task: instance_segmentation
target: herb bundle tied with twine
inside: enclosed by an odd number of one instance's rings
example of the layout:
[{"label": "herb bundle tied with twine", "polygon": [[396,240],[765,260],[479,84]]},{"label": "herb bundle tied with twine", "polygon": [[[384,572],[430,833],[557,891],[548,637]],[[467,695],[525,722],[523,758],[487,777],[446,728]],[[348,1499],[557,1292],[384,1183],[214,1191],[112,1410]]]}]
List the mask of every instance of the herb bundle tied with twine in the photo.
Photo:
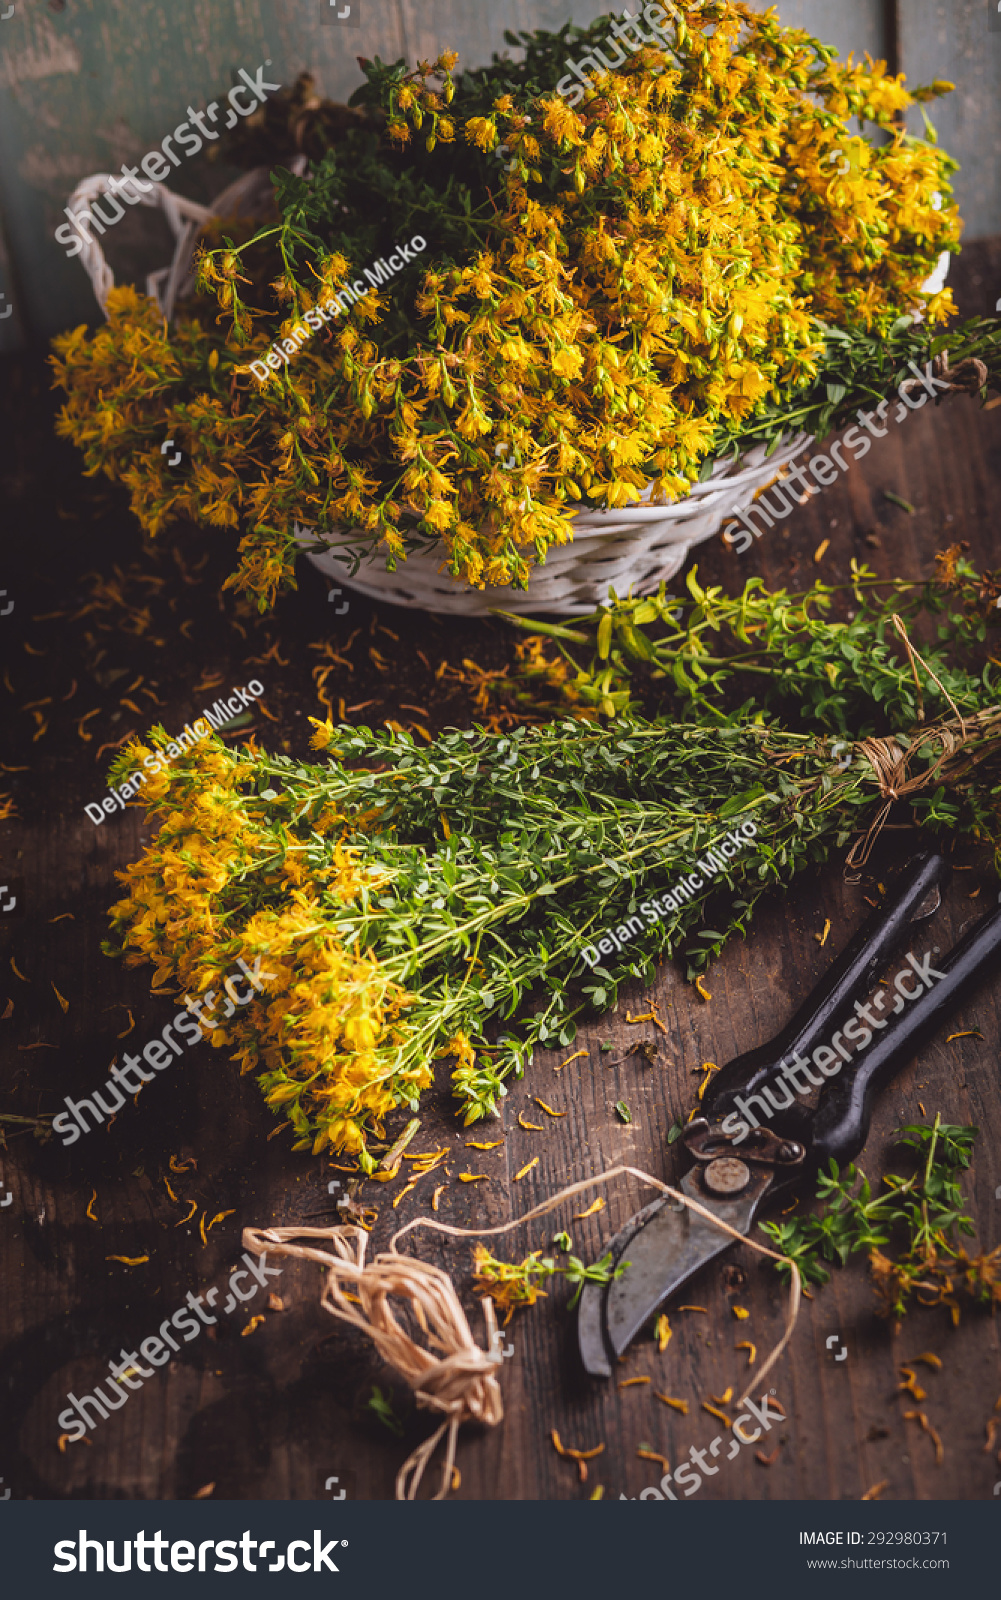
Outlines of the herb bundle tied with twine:
[{"label": "herb bundle tied with twine", "polygon": [[[314,746],[329,753],[324,767],[205,739],[149,779],[143,798],[160,827],[138,862],[121,875],[127,890],[112,916],[127,961],[155,963],[157,981],[194,995],[215,988],[236,959],[262,960],[272,975],[266,992],[213,1028],[212,1040],[257,1073],[268,1103],[290,1128],[297,1150],[349,1152],[368,1173],[376,1163],[367,1145],[393,1110],[417,1107],[439,1057],[453,1057],[452,1085],[468,1124],[495,1113],[511,1074],[523,1074],[534,1046],[569,1047],[581,1015],[613,1006],[624,981],[652,981],[659,960],[683,951],[694,976],[736,931],[744,934],[761,899],[854,842],[855,861],[865,859],[892,806],[900,800],[914,823],[996,842],[1001,778],[1001,705],[988,660],[979,673],[973,655],[987,626],[962,606],[940,622],[938,644],[917,650],[898,612],[849,625],[856,670],[817,705],[802,704],[799,732],[758,699],[706,722],[630,716],[605,727],[568,718],[505,735],[451,730],[422,748],[407,734],[315,723]],[[753,818],[756,836],[713,880],[589,968],[581,953],[607,930],[635,918],[723,835]],[[769,645],[776,682],[808,660],[799,631],[778,629]],[[840,694],[862,735],[833,737],[828,730]],[[743,599],[784,614],[786,599],[750,585]],[[120,753],[113,772],[132,770],[149,748],[139,743]],[[908,720],[887,731],[885,717],[910,706]],[[167,734],[155,728],[148,744],[162,748]]]}]

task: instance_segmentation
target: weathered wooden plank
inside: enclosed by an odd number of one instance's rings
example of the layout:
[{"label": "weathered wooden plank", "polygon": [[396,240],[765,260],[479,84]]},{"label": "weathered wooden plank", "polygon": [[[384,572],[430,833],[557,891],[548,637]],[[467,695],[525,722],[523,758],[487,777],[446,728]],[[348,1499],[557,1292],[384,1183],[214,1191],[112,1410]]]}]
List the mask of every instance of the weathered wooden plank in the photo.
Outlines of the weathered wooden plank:
[{"label": "weathered wooden plank", "polygon": [[[977,0],[908,0],[901,8],[901,67],[910,83],[928,84],[938,77],[955,83],[956,90],[927,108],[941,145],[961,164],[953,179],[954,191],[965,224],[964,239],[975,240],[998,233],[1001,222],[1001,183],[997,156],[1001,143],[1001,32],[988,32],[988,8]],[[908,131],[923,137],[924,129],[919,107],[908,113]]]},{"label": "weathered wooden plank", "polygon": [[[0,1472],[15,1497],[189,1497],[210,1482],[217,1497],[323,1497],[326,1478],[337,1475],[353,1497],[389,1497],[402,1456],[428,1432],[427,1416],[408,1414],[402,1441],[383,1429],[364,1408],[373,1382],[392,1387],[357,1336],[338,1330],[318,1308],[319,1275],[303,1265],[288,1266],[278,1286],[288,1306],[244,1339],[228,1319],[207,1329],[83,1444],[56,1449],[56,1419],[69,1389],[81,1395],[186,1299],[224,1281],[238,1260],[241,1227],[334,1218],[327,1163],[291,1154],[252,1084],[204,1045],[143,1091],[138,1105],[68,1149],[11,1137],[0,1179],[15,1201],[0,1214]],[[2,1103],[26,1114],[100,1085],[117,1053],[159,1032],[175,1007],[99,952],[116,870],[137,857],[144,830],[131,812],[95,830],[80,809],[103,785],[103,743],[131,727],[119,698],[135,673],[154,685],[165,725],[178,728],[205,702],[194,686],[209,672],[240,683],[275,639],[280,649],[260,670],[273,716],[256,730],[261,743],[305,753],[304,714],[316,710],[310,643],[332,635],[324,587],[309,570],[269,624],[214,601],[226,556],[214,555],[201,586],[185,584],[169,552],[140,566],[166,582],[144,634],[101,633],[102,611],[75,622],[31,618],[78,607],[91,591],[84,572],[137,560],[138,536],[121,497],[82,481],[74,452],[51,443],[43,373],[19,367],[0,389],[4,439],[20,466],[7,480],[13,615],[4,622],[13,695],[4,690],[7,765],[23,818],[0,828],[0,868],[25,878],[25,916],[0,921],[0,1007],[15,1001],[2,1033]],[[581,1032],[590,1057],[554,1071],[570,1052],[542,1052],[504,1106],[502,1150],[470,1151],[442,1075],[422,1114],[421,1147],[454,1150],[440,1219],[475,1228],[521,1214],[560,1186],[625,1160],[658,1176],[678,1175],[677,1147],[665,1148],[669,1124],[692,1104],[702,1062],[724,1060],[775,1033],[867,913],[870,878],[848,886],[832,868],[765,908],[746,943],[731,945],[709,973],[706,1005],[670,966],[653,987],[670,1035],[626,1023],[650,998],[636,990]],[[773,1380],[789,1419],[764,1444],[786,1441],[770,1467],[743,1450],[699,1491],[712,1498],[853,1498],[886,1477],[891,1498],[987,1496],[996,1470],[983,1449],[983,1425],[1001,1385],[996,1324],[970,1313],[953,1333],[944,1312],[915,1313],[897,1342],[873,1316],[865,1274],[855,1265],[804,1306],[795,1341]],[[651,1374],[649,1387],[585,1382],[576,1372],[563,1288],[511,1323],[514,1352],[503,1368],[507,1421],[492,1435],[463,1432],[460,1497],[537,1499],[640,1492],[660,1471],[634,1453],[644,1441],[676,1463],[722,1430],[700,1403],[743,1379],[742,1337],[766,1352],[784,1324],[784,1291],[743,1248],[729,1258],[746,1276],[738,1287],[714,1264],[683,1295],[709,1313],[671,1311],[674,1338],[662,1357],[647,1337],[629,1354],[620,1375]],[[772,583],[846,582],[853,554],[887,575],[922,573],[946,540],[966,538],[979,565],[994,565],[993,511],[1001,484],[997,417],[962,396],[907,418],[842,478],[740,558],[715,542],[697,552],[700,576],[733,590],[755,571]],[[997,1244],[999,1105],[997,990],[989,985],[955,1022],[955,1030],[978,1026],[985,1040],[935,1038],[879,1102],[865,1165],[878,1178],[893,1129],[926,1109],[982,1127],[972,1183],[982,1248]],[[334,685],[350,701],[381,697],[372,719],[392,716],[429,683],[416,653],[499,666],[511,653],[501,628],[377,609],[354,596],[346,623],[390,627],[386,676],[356,650],[357,668]],[[575,1223],[581,1201],[495,1245],[509,1260],[544,1244],[565,1225],[588,1260],[648,1194],[631,1182],[609,1193],[602,1213]],[[988,861],[967,849],[928,940],[945,950],[996,889]],[[927,1348],[943,1356],[944,1371],[921,1373],[928,1415],[946,1445],[943,1468],[893,1395],[899,1361]],[[954,275],[961,307],[992,305],[1000,244],[961,256]],[[381,1213],[372,1248],[383,1248],[393,1226],[428,1209],[427,1178],[393,1210],[399,1180],[376,1194]],[[419,1236],[410,1247],[449,1268],[468,1300],[470,1246]],[[584,1485],[548,1441],[551,1427],[572,1447],[606,1446]],[[871,881],[905,855],[911,835],[885,833]],[[52,695],[51,730],[37,741],[27,701]],[[663,1048],[654,1067],[624,1051],[649,1032]],[[690,1401],[687,1419],[652,1398],[654,1386]],[[98,739],[78,739],[74,719],[96,706]],[[824,1341],[835,1332],[848,1343],[849,1359],[836,1367]],[[172,1175],[169,1155],[196,1155],[199,1168]],[[490,1185],[459,1185],[460,1170],[490,1172]],[[886,487],[915,503],[913,517],[882,497]],[[177,541],[188,567],[207,540]],[[530,1115],[537,1094],[567,1117]],[[201,1242],[198,1221],[233,1209]],[[135,1269],[105,1259],[115,1254],[151,1258]],[[547,1127],[542,1135],[518,1127],[517,1111]],[[540,1166],[517,1184],[513,1175],[537,1152]],[[469,714],[454,701],[430,725]],[[634,1110],[628,1127],[613,1114],[618,1098]],[[65,710],[58,707],[73,678],[81,685]],[[734,1302],[753,1313],[738,1325]],[[71,1002],[64,1014],[50,984]]]}]

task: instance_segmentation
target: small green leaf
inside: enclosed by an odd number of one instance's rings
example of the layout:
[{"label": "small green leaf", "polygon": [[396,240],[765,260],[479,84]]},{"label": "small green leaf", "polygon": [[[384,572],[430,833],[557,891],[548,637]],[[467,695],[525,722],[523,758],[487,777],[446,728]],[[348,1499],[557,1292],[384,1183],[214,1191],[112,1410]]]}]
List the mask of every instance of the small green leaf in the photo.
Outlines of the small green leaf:
[{"label": "small green leaf", "polygon": [[631,1124],[633,1119],[631,1112],[628,1106],[624,1101],[620,1100],[615,1104],[615,1111],[623,1123],[627,1124]]}]

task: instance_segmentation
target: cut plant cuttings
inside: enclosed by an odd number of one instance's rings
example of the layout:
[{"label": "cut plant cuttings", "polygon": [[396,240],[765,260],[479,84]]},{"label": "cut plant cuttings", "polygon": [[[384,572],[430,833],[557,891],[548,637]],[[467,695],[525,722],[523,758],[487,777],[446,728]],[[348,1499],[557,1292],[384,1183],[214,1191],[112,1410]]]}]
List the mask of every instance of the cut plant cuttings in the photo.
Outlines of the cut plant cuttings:
[{"label": "cut plant cuttings", "polygon": [[[946,1307],[954,1327],[960,1320],[961,1296],[973,1304],[994,1309],[1001,1303],[1001,1245],[988,1253],[969,1254],[960,1240],[975,1233],[961,1188],[960,1177],[970,1166],[977,1128],[944,1123],[939,1113],[932,1124],[912,1124],[898,1130],[895,1143],[911,1154],[913,1170],[906,1174],[891,1172],[884,1177],[885,1192],[874,1194],[869,1181],[854,1162],[841,1173],[832,1159],[828,1172],[818,1174],[817,1199],[824,1203],[820,1215],[804,1214],[791,1221],[759,1224],[783,1256],[795,1262],[803,1279],[821,1285],[830,1277],[825,1262],[845,1266],[853,1253],[866,1251],[879,1314],[899,1324],[915,1299],[922,1305]],[[901,1386],[914,1394],[914,1375]],[[928,1352],[928,1363],[934,1367],[936,1358]],[[788,1274],[788,1267],[779,1262],[778,1270]]]}]

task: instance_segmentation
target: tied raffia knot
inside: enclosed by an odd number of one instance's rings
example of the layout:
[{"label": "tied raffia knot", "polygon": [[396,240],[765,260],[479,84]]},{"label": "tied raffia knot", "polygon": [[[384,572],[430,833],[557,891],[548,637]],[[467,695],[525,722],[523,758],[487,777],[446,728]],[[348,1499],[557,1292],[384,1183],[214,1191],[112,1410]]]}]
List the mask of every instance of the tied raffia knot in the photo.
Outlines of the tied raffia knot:
[{"label": "tied raffia knot", "polygon": [[[315,1261],[328,1269],[321,1304],[332,1315],[356,1327],[374,1341],[381,1357],[398,1371],[412,1389],[418,1406],[445,1414],[440,1427],[406,1460],[396,1479],[397,1499],[414,1499],[427,1466],[442,1438],[447,1435],[441,1485],[435,1499],[443,1499],[451,1484],[459,1427],[468,1420],[495,1427],[503,1418],[503,1403],[496,1373],[503,1358],[491,1300],[482,1302],[488,1338],[487,1351],[475,1343],[452,1281],[444,1271],[419,1259],[383,1253],[366,1265],[367,1232],[354,1224],[328,1228],[245,1229],[243,1243],[258,1255],[273,1254]],[[298,1238],[322,1239],[327,1249],[290,1242]],[[398,1316],[393,1303],[401,1304],[409,1326]],[[416,1332],[423,1334],[427,1344],[417,1343]]]},{"label": "tied raffia knot", "polygon": [[952,391],[964,391],[973,396],[977,395],[988,381],[988,369],[983,361],[975,357],[968,357],[961,360],[955,368],[950,368],[948,350],[944,350],[933,359],[932,370],[935,377],[949,381]]},{"label": "tied raffia knot", "polygon": [[[963,736],[958,740],[947,723],[919,730],[911,751],[904,751],[894,738],[870,738],[860,741],[857,749],[869,764],[876,778],[883,803],[864,837],[856,842],[846,859],[846,865],[852,868],[864,866],[894,802],[926,789],[936,781],[944,764],[953,753],[965,743],[966,727],[963,723]],[[912,776],[909,771],[909,759],[916,749],[926,750],[930,746],[939,746],[939,755],[930,765]]]},{"label": "tied raffia knot", "polygon": [[[933,377],[948,385],[943,392],[964,392],[976,397],[988,382],[988,369],[983,361],[975,357],[965,357],[953,368],[949,366],[949,350],[944,350],[930,363]],[[924,388],[924,380],[914,377],[902,381],[898,387],[902,396],[908,395],[914,390]],[[935,397],[936,405],[943,398],[941,394]]]},{"label": "tied raffia knot", "polygon": [[[905,648],[916,690],[919,725],[924,721],[923,693],[918,670],[919,665],[941,690],[953,711],[960,730],[960,739],[956,738],[948,722],[916,729],[917,737],[909,750],[904,750],[895,738],[870,738],[860,741],[858,748],[875,775],[884,804],[875,817],[864,838],[856,842],[846,859],[846,865],[852,868],[864,865],[895,801],[924,789],[937,779],[943,766],[954,752],[966,745],[970,737],[967,723],[947,688],[910,640],[901,617],[894,612],[891,621]],[[912,777],[909,772],[909,762],[915,749],[926,750],[933,745],[939,745],[939,756],[930,766]]]}]

